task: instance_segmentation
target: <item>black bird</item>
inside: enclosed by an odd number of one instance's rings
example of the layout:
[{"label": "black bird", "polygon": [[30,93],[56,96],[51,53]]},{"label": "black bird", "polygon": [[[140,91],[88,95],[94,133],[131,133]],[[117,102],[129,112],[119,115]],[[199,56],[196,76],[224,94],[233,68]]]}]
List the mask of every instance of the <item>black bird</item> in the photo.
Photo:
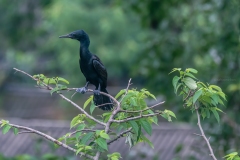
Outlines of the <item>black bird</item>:
[{"label": "black bird", "polygon": [[92,54],[89,50],[90,41],[89,37],[86,32],[82,30],[78,30],[65,35],[58,37],[61,38],[69,38],[77,40],[80,42],[80,56],[79,63],[81,72],[82,72],[86,79],[86,84],[83,88],[79,88],[75,91],[82,93],[83,95],[87,90],[88,84],[90,83],[94,85],[96,87],[94,91],[94,99],[93,97],[94,104],[103,110],[111,110],[113,107],[113,103],[111,99],[107,96],[103,95],[99,93],[100,91],[106,93],[108,93],[106,89],[107,85],[107,71],[106,69],[100,60],[97,56]]}]

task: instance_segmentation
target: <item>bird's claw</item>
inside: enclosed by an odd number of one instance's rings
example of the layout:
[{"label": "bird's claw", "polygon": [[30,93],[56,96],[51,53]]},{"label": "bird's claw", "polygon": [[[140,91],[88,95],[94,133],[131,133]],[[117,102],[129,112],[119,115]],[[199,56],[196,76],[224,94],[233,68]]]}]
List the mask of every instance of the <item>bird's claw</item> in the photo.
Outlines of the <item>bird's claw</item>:
[{"label": "bird's claw", "polygon": [[100,91],[99,90],[95,90],[93,91],[94,95],[100,95]]},{"label": "bird's claw", "polygon": [[83,94],[87,92],[87,88],[85,87],[80,88],[76,89],[76,92],[82,93]]}]

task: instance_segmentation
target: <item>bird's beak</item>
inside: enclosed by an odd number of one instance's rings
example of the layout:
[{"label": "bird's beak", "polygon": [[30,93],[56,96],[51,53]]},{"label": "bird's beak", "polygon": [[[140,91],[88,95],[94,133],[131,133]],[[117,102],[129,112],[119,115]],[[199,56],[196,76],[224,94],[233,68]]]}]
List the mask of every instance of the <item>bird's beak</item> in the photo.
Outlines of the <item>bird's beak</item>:
[{"label": "bird's beak", "polygon": [[72,38],[70,34],[65,35],[59,36],[59,38]]}]

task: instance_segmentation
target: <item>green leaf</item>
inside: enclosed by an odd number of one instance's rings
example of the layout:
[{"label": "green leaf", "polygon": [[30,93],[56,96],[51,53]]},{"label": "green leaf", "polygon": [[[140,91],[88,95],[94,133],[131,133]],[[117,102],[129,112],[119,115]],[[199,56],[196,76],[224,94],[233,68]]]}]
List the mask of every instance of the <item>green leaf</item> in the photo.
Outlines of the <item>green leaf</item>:
[{"label": "green leaf", "polygon": [[85,148],[81,147],[80,148],[76,150],[76,155],[80,153],[80,152]]},{"label": "green leaf", "polygon": [[171,72],[168,74],[170,74],[176,71],[181,71],[181,68],[173,68]]},{"label": "green leaf", "polygon": [[215,108],[210,108],[210,109],[213,113],[215,117],[219,124],[220,120],[219,115]]},{"label": "green leaf", "polygon": [[215,108],[216,110],[220,112],[224,113],[222,110],[216,107]]},{"label": "green leaf", "polygon": [[141,126],[140,124],[139,128],[136,141],[138,142],[142,133],[141,130]]},{"label": "green leaf", "polygon": [[102,148],[106,150],[108,150],[108,148],[106,140],[102,138],[98,138],[95,140],[98,145]]},{"label": "green leaf", "polygon": [[11,129],[11,126],[8,124],[6,124],[3,126],[2,133],[5,134]]},{"label": "green leaf", "polygon": [[109,154],[107,155],[108,159],[106,160],[119,160],[120,157],[121,159],[121,157],[120,153],[116,152],[115,152],[111,154]]},{"label": "green leaf", "polygon": [[177,93],[177,92],[180,86],[182,86],[182,83],[179,83],[176,88],[174,92],[175,92],[176,95]]},{"label": "green leaf", "polygon": [[211,88],[213,88],[218,91],[221,92],[222,92],[222,90],[219,86],[213,85],[208,86]]},{"label": "green leaf", "polygon": [[84,104],[83,108],[85,109],[88,104],[93,100],[93,96],[90,96],[86,101]]},{"label": "green leaf", "polygon": [[176,116],[172,111],[164,109],[166,110],[163,111],[169,114],[169,115],[177,119]]},{"label": "green leaf", "polygon": [[86,125],[84,124],[80,124],[77,128],[77,130],[81,130],[85,128]]},{"label": "green leaf", "polygon": [[183,79],[183,82],[191,89],[196,89],[197,87],[196,81],[189,77],[187,77]]},{"label": "green leaf", "polygon": [[9,121],[3,120],[1,120],[2,124],[1,124],[0,128],[6,125],[7,124],[9,124]]},{"label": "green leaf", "polygon": [[195,73],[195,74],[199,72],[195,69],[191,68],[187,68],[186,70],[190,72]]},{"label": "green leaf", "polygon": [[143,135],[141,137],[143,140],[145,142],[152,148],[154,149],[154,146],[152,142],[147,138]]},{"label": "green leaf", "polygon": [[137,135],[138,135],[139,128],[137,123],[134,121],[129,121],[129,123]]},{"label": "green leaf", "polygon": [[148,91],[144,91],[145,94],[151,97],[156,100],[157,100],[155,96]]},{"label": "green leaf", "polygon": [[205,109],[201,109],[201,115],[203,118],[204,120],[206,118],[206,114]]},{"label": "green leaf", "polygon": [[48,85],[49,84],[57,84],[56,79],[54,78],[45,78],[44,77],[43,82]]},{"label": "green leaf", "polygon": [[131,97],[130,100],[131,105],[136,106],[137,106],[136,97]]},{"label": "green leaf", "polygon": [[13,129],[14,135],[17,135],[19,131],[17,130],[19,129],[14,127]]},{"label": "green leaf", "polygon": [[[158,120],[157,116],[152,116],[154,117],[150,117],[153,119],[153,124],[154,122],[157,126],[158,124]],[[151,110],[146,110],[149,112],[147,113],[153,114],[155,113]]]},{"label": "green leaf", "polygon": [[110,139],[109,135],[107,134],[103,131],[104,132],[100,132],[100,136],[105,139]]},{"label": "green leaf", "polygon": [[226,102],[226,98],[224,93],[222,92],[217,92],[218,96],[219,94]]},{"label": "green leaf", "polygon": [[126,92],[126,89],[124,89],[120,91],[115,97],[115,99],[116,99]]},{"label": "green leaf", "polygon": [[173,87],[174,85],[174,90],[176,90],[176,88],[177,84],[180,79],[180,77],[176,76],[175,75],[172,81]]},{"label": "green leaf", "polygon": [[78,114],[77,116],[73,118],[70,124],[70,129],[76,125],[78,120],[80,119],[80,116]]},{"label": "green leaf", "polygon": [[186,73],[184,74],[192,78],[197,79],[194,75],[188,72],[189,73]]},{"label": "green leaf", "polygon": [[234,156],[238,156],[238,152],[233,152],[229,154],[223,157],[223,158],[227,158],[227,160],[234,160],[232,159],[236,157]]},{"label": "green leaf", "polygon": [[96,107],[94,103],[92,102],[94,101],[91,101],[90,112],[92,114]]},{"label": "green leaf", "polygon": [[196,92],[195,93],[193,96],[193,104],[195,104],[195,103],[202,94],[202,89],[200,89]]},{"label": "green leaf", "polygon": [[58,77],[58,81],[61,81],[67,84],[70,84],[68,83],[70,82],[65,79],[61,77]]},{"label": "green leaf", "polygon": [[81,144],[87,145],[85,144],[94,136],[94,132],[90,132],[86,134],[81,138]]},{"label": "green leaf", "polygon": [[50,92],[51,95],[55,92],[62,90],[67,89],[67,86],[66,86],[59,84],[58,83],[57,87],[53,88]]},{"label": "green leaf", "polygon": [[166,119],[166,120],[171,121],[171,117],[167,114],[166,113],[162,113],[161,116]]},{"label": "green leaf", "polygon": [[152,128],[151,124],[147,121],[143,119],[140,120],[141,125],[148,134],[151,135],[152,133]]}]

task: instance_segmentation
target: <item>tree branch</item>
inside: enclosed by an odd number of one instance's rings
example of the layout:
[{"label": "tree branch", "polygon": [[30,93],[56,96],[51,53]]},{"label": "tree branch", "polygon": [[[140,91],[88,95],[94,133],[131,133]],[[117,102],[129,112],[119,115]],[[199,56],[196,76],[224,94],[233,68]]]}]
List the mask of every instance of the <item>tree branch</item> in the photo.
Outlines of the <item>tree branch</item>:
[{"label": "tree branch", "polygon": [[[41,136],[48,140],[53,142],[54,143],[67,149],[74,152],[75,153],[76,151],[77,150],[63,143],[48,135],[37,130],[27,127],[13,124],[8,123],[10,124],[7,125],[9,125],[16,128],[26,130],[23,132],[19,132],[22,133],[33,133]],[[80,153],[82,152],[78,153],[79,155],[84,156],[88,158],[93,159],[93,157],[84,153]],[[0,126],[2,124],[1,120],[0,122]]]},{"label": "tree branch", "polygon": [[108,142],[107,143],[108,145],[119,139],[119,138],[123,137],[123,135],[131,131],[132,129],[132,127],[127,130],[121,133],[115,138],[111,140]]},{"label": "tree branch", "polygon": [[149,114],[145,115],[141,115],[134,117],[124,119],[120,120],[112,120],[112,122],[119,123],[125,122],[138,119],[145,117],[150,117],[155,116],[161,114],[161,112],[159,112],[157,113]]},{"label": "tree branch", "polygon": [[83,129],[81,130],[77,130],[71,133],[70,133],[69,137],[77,133],[78,132],[86,131],[87,132],[95,132],[97,130],[87,129]]},{"label": "tree branch", "polygon": [[164,101],[159,103],[158,103],[152,106],[142,110],[136,111],[130,111],[124,110],[120,110],[120,112],[132,113],[136,113],[145,111],[153,108],[166,102]]},{"label": "tree branch", "polygon": [[126,95],[127,95],[129,87],[131,84],[131,78],[130,78],[124,95],[122,98],[119,102],[120,104]]},{"label": "tree branch", "polygon": [[206,138],[208,137],[206,137],[201,125],[201,121],[199,111],[198,113],[198,109],[195,105],[195,109],[197,114],[198,123],[197,123],[199,127],[201,134],[201,135],[206,142],[210,152],[210,157],[211,155],[212,159],[217,160],[217,159],[214,154],[213,150],[210,144],[209,139]]}]

